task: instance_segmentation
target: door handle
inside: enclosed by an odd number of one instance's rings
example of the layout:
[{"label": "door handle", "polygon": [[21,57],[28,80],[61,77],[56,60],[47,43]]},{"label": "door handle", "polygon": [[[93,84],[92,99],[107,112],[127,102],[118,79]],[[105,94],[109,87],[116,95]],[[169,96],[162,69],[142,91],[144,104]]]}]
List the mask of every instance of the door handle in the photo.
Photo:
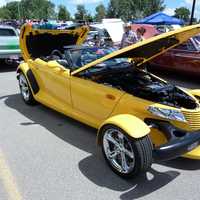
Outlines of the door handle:
[{"label": "door handle", "polygon": [[114,95],[110,94],[106,94],[106,98],[111,100],[115,100],[116,98]]}]

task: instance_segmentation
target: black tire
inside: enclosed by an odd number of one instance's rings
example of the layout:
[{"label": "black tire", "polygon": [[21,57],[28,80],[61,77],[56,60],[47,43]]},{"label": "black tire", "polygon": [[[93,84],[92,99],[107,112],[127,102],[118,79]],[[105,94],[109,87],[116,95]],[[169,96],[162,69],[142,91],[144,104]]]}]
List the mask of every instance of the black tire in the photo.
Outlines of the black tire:
[{"label": "black tire", "polygon": [[[135,177],[141,173],[145,172],[151,167],[152,163],[152,149],[153,149],[151,141],[148,135],[138,139],[134,139],[129,137],[126,132],[123,131],[123,130],[116,126],[112,125],[107,125],[102,128],[101,133],[101,143],[103,155],[109,166],[114,172],[124,178],[131,178]],[[105,143],[106,139],[103,137],[107,137],[104,135],[107,134],[108,130],[109,130],[113,129],[123,134],[125,139],[128,141],[128,145],[131,147],[134,154],[134,166],[132,166],[128,172],[123,172],[116,167],[109,159],[105,149]]]},{"label": "black tire", "polygon": [[[25,75],[21,72],[20,72],[18,77],[19,83],[20,92],[23,100],[27,105],[36,105],[37,103],[33,96],[32,92],[29,85],[28,81]],[[22,84],[24,84],[24,85],[27,89],[27,95],[25,95],[25,92]],[[23,81],[24,83],[21,82]]]}]

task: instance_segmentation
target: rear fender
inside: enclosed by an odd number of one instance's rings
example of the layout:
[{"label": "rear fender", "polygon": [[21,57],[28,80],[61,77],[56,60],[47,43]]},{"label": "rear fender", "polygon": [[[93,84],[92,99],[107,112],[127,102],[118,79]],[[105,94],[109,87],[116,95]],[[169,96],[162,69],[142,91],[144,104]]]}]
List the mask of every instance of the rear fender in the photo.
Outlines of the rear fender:
[{"label": "rear fender", "polygon": [[18,67],[16,71],[18,75],[20,72],[21,72],[26,75],[27,71],[30,69],[27,63],[23,62],[24,63],[21,63]]},{"label": "rear fender", "polygon": [[150,130],[150,129],[147,124],[146,124],[140,119],[132,115],[128,114],[121,114],[109,118],[102,123],[104,124],[101,124],[98,130],[97,139],[97,144],[100,144],[102,136],[101,138],[103,128],[107,125],[114,125],[120,128],[125,132],[128,133],[126,134],[132,138],[137,139],[145,136],[149,134]]}]

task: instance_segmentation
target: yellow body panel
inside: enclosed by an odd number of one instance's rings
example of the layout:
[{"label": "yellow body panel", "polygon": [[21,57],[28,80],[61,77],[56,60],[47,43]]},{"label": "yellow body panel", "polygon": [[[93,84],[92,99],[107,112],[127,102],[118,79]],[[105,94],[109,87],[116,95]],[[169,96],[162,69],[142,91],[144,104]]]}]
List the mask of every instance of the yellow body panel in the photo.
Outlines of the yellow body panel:
[{"label": "yellow body panel", "polygon": [[200,97],[200,89],[193,89],[195,90],[190,90],[190,92],[192,95]]},{"label": "yellow body panel", "polygon": [[[130,136],[133,138],[139,138],[143,137],[148,134],[150,133],[150,128],[140,119],[132,115],[128,114],[119,114],[121,115],[116,115],[112,117],[111,117],[104,121],[104,123],[99,126],[102,127],[107,124],[110,124],[115,125],[119,127],[123,130]],[[140,127],[139,129],[137,128]]]},{"label": "yellow body panel", "polygon": [[[134,96],[112,87],[74,76],[84,70],[108,59],[119,56],[119,55],[134,51],[134,50],[158,40],[170,37],[173,37],[179,41],[176,45],[186,40],[200,31],[200,25],[187,27],[177,31],[164,34],[148,40],[130,46],[112,53],[102,58],[90,63],[79,69],[71,73],[71,72],[55,61],[46,62],[40,59],[30,59],[30,54],[27,50],[25,40],[21,36],[21,46],[23,50],[23,56],[27,63],[20,64],[18,70],[20,70],[25,74],[30,67],[36,79],[40,89],[38,93],[33,96],[39,102],[55,110],[80,121],[88,125],[98,129],[107,124],[113,124],[123,129],[130,137],[137,138],[150,134],[153,142],[156,146],[166,142],[166,138],[161,134],[157,137],[159,131],[153,128],[151,130],[144,122],[144,118],[149,118],[168,120],[153,116],[148,110],[148,107],[153,105],[165,108],[176,109],[168,106],[159,104],[140,98]],[[174,125],[185,130],[190,130],[190,124],[176,121],[169,121]],[[200,148],[198,148],[185,155],[188,157],[200,159]],[[137,64],[139,65],[151,59],[169,49],[169,48],[161,48],[159,53],[146,59],[146,58]],[[30,33],[27,28],[24,37]],[[82,32],[87,30],[85,29],[80,29],[79,35]],[[83,40],[80,37],[77,43]],[[35,30],[30,30],[34,33]],[[51,33],[56,35],[56,32]],[[170,48],[174,47],[173,44]]]}]

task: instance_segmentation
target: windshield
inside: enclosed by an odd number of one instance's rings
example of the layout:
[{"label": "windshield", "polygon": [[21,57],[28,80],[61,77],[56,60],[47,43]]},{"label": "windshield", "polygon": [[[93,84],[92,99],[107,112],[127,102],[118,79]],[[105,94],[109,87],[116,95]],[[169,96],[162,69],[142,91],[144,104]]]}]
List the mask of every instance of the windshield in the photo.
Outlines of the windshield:
[{"label": "windshield", "polygon": [[0,28],[0,36],[16,36],[16,33],[11,29]]},{"label": "windshield", "polygon": [[[71,49],[70,51],[70,55],[73,65],[73,69],[75,70],[85,65],[103,57],[117,50],[116,48],[106,48],[88,47],[90,48],[76,49]],[[129,63],[127,58],[115,58],[104,61],[96,66],[111,66],[118,65],[121,63]]]}]

